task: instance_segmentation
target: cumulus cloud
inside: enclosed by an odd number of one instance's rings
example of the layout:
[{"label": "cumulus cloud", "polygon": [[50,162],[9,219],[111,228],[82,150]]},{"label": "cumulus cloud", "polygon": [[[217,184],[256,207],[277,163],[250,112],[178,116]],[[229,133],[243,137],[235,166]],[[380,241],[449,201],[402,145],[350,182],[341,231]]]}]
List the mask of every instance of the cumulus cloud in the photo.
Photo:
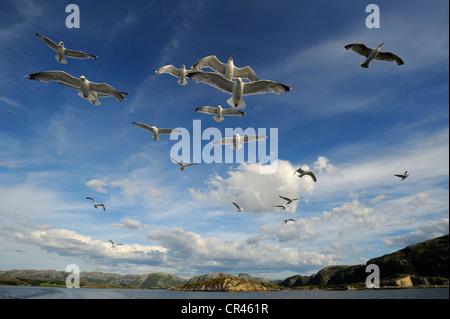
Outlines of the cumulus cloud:
[{"label": "cumulus cloud", "polygon": [[48,252],[53,252],[63,256],[76,256],[88,261],[100,264],[111,263],[111,262],[118,263],[151,264],[157,265],[163,263],[167,250],[161,246],[153,245],[125,244],[112,248],[111,244],[107,241],[97,240],[89,236],[82,235],[72,230],[55,228],[42,230],[30,230],[18,227],[3,227],[1,235],[11,240],[21,243],[37,246]]},{"label": "cumulus cloud", "polygon": [[109,184],[104,180],[93,179],[89,181],[86,184],[87,187],[99,193],[107,193],[105,186],[107,186]]},{"label": "cumulus cloud", "polygon": [[[313,192],[315,185],[311,178],[299,178],[293,174],[296,168],[288,161],[278,160],[278,169],[272,174],[261,174],[264,165],[259,163],[243,163],[236,168],[227,172],[227,176],[223,177],[217,174],[210,177],[206,182],[207,187],[203,189],[199,189],[189,188],[189,192],[195,200],[202,201],[209,201],[213,204],[220,205],[229,204],[233,201],[239,203],[240,207],[245,207],[245,212],[259,213],[271,211],[275,211],[274,206],[286,202],[279,198],[279,195],[292,198],[302,196]],[[289,205],[287,211],[293,213],[297,208],[298,200]]]},{"label": "cumulus cloud", "polygon": [[324,171],[330,175],[331,176],[342,176],[341,172],[337,169],[337,167],[330,163],[328,158],[327,158],[323,156],[319,156],[317,160],[314,163],[314,169],[320,173]]}]

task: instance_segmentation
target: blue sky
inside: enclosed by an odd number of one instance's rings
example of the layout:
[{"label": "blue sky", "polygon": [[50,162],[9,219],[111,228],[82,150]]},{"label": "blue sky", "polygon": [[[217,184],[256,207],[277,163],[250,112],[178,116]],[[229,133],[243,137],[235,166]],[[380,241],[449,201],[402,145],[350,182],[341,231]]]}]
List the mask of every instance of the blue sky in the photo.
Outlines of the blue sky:
[{"label": "blue sky", "polygon": [[[186,278],[209,272],[247,273],[270,278],[284,278],[296,274],[311,274],[328,265],[365,263],[368,259],[394,251],[411,244],[448,233],[449,212],[448,1],[434,1],[432,6],[423,1],[208,1],[28,1],[1,1],[0,7],[0,149],[0,269],[63,269],[69,264],[78,264],[81,271],[99,271],[131,274],[163,271]],[[269,137],[264,143],[277,145],[278,168],[271,174],[259,174],[268,163],[200,163],[181,172],[168,156],[178,141],[166,136],[155,142],[150,133],[130,124],[134,121],[163,128],[183,128],[193,136],[194,120],[201,120],[201,132],[214,127],[225,136],[225,129],[266,129]],[[210,116],[193,112],[196,107],[226,105],[229,95],[207,85],[191,81],[183,87],[171,75],[154,73],[157,68],[169,64],[188,67],[207,55],[215,55],[224,62],[233,54],[235,66],[251,66],[260,79],[267,79],[291,86],[293,92],[246,96],[245,117],[228,117],[218,124]],[[105,82],[129,94],[121,104],[112,98],[103,98],[97,107],[78,97],[77,92],[59,84],[26,80],[26,74],[56,69],[97,82]],[[402,65],[374,61],[368,69],[359,67],[364,58],[343,48],[346,44],[360,42],[372,47],[384,41],[382,50],[394,52],[406,62]],[[69,60],[67,65],[57,63],[54,52],[35,36],[35,32],[75,49],[99,56],[97,60]],[[366,28],[366,8],[372,2],[380,7],[380,29]],[[80,7],[80,28],[66,28],[66,8],[72,2]],[[299,166],[315,171],[318,183],[292,174]],[[278,196],[303,197],[284,210],[273,207],[284,202]],[[96,210],[85,197],[90,195],[106,205],[107,211]],[[403,182],[393,175],[407,170],[411,175]],[[113,250],[107,239],[124,244]],[[294,218],[298,222],[280,225],[284,218]],[[233,200],[246,209],[237,214]],[[211,141],[201,141],[203,148]]]}]

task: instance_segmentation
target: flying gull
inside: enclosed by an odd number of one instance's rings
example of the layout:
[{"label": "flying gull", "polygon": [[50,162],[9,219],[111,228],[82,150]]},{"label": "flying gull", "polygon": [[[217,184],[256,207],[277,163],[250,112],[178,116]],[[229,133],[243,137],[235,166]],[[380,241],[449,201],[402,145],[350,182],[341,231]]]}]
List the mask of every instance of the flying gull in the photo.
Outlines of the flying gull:
[{"label": "flying gull", "polygon": [[169,129],[166,128],[162,129],[158,129],[157,127],[153,126],[149,126],[145,124],[141,123],[131,122],[133,124],[144,129],[153,133],[153,139],[156,140],[160,140],[159,135],[164,134],[170,134],[173,132],[180,132],[179,130]]},{"label": "flying gull", "polygon": [[284,209],[285,211],[287,208],[288,203],[281,205],[276,205],[273,207],[279,207]]},{"label": "flying gull", "polygon": [[195,109],[196,112],[208,114],[212,114],[216,115],[212,118],[217,122],[221,122],[224,119],[223,116],[244,116],[245,114],[244,112],[237,110],[233,108],[223,109],[219,104],[217,108],[216,108],[209,106],[205,106],[198,108]]},{"label": "flying gull", "polygon": [[121,243],[115,244],[112,240],[108,239],[111,243],[113,248],[115,248],[115,246],[122,245]]},{"label": "flying gull", "polygon": [[128,95],[128,93],[118,91],[108,84],[106,83],[97,83],[88,81],[83,74],[79,79],[63,71],[46,71],[44,72],[35,73],[27,75],[27,79],[40,81],[46,83],[52,81],[56,82],[79,91],[78,95],[83,98],[88,100],[91,103],[95,105],[100,105],[98,98],[103,97],[114,97],[118,101],[125,101],[124,95]]},{"label": "flying gull", "polygon": [[242,146],[241,144],[255,141],[259,141],[267,139],[267,136],[263,136],[251,135],[239,136],[241,135],[237,134],[233,137],[226,137],[216,141],[212,141],[212,145],[216,146],[221,145],[231,145],[232,149],[235,150],[239,150]]},{"label": "flying gull", "polygon": [[401,178],[402,181],[408,177],[409,175],[407,172],[406,170],[404,174],[396,174],[394,175],[398,177]]},{"label": "flying gull", "polygon": [[37,33],[35,33],[36,36],[42,39],[42,41],[46,44],[52,49],[58,53],[55,57],[55,59],[59,62],[63,64],[67,64],[67,60],[64,58],[69,57],[79,59],[97,59],[97,56],[85,53],[85,52],[67,49],[64,47],[64,43],[61,41],[57,44],[48,38]]},{"label": "flying gull", "polygon": [[292,198],[292,199],[287,197],[281,196],[279,194],[279,197],[287,201],[286,205],[289,204],[291,204],[293,201],[298,200],[304,197],[296,198]]},{"label": "flying gull", "polygon": [[360,55],[366,57],[365,61],[361,63],[361,67],[365,68],[369,67],[372,60],[382,61],[389,62],[395,62],[399,65],[403,65],[404,61],[396,55],[391,52],[383,52],[379,50],[384,43],[384,42],[373,48],[369,48],[365,45],[361,43],[357,43],[346,45],[344,49],[348,50],[350,49]]},{"label": "flying gull", "polygon": [[299,178],[303,177],[305,175],[310,175],[314,182],[318,181],[317,180],[315,174],[310,170],[303,170],[302,168],[298,168],[294,173],[295,175],[295,173],[299,173],[301,175],[298,175]]},{"label": "flying gull", "polygon": [[237,208],[237,212],[243,211],[245,209],[241,207],[237,204],[238,203],[232,202],[236,207]]},{"label": "flying gull", "polygon": [[172,161],[173,161],[180,166],[180,170],[183,171],[186,167],[191,166],[196,164],[198,163],[192,163],[186,164],[182,163],[175,159],[171,157],[170,157]]},{"label": "flying gull", "polygon": [[86,199],[89,199],[93,201],[94,203],[93,207],[94,206],[97,210],[98,206],[102,206],[103,207],[103,211],[107,210],[106,209],[105,205],[101,203],[102,204],[97,204],[94,198],[90,197],[86,197]]},{"label": "flying gull", "polygon": [[186,79],[187,75],[191,72],[198,72],[201,70],[187,70],[184,64],[180,69],[175,68],[173,65],[165,65],[165,66],[158,68],[155,72],[155,73],[160,74],[166,73],[178,78],[177,84],[184,85],[188,84],[187,80]]},{"label": "flying gull", "polygon": [[290,221],[295,222],[297,221],[294,219],[285,219],[284,221],[283,219],[282,225],[285,224],[286,224]]},{"label": "flying gull", "polygon": [[188,77],[198,83],[199,82],[207,84],[232,95],[232,97],[226,101],[231,106],[237,108],[242,108],[246,106],[245,102],[243,101],[242,96],[247,95],[269,93],[281,94],[282,93],[292,91],[292,89],[286,85],[268,80],[262,80],[246,83],[243,82],[239,76],[235,82],[231,80],[227,79],[216,73],[210,72],[193,72],[188,74]]},{"label": "flying gull", "polygon": [[225,78],[231,80],[234,78],[246,78],[253,82],[254,81],[258,81],[258,78],[253,70],[248,66],[240,68],[236,67],[233,62],[234,55],[230,57],[227,63],[222,63],[216,56],[212,55],[204,58],[196,62],[192,67],[193,69],[202,68],[208,67],[221,74],[225,76]]}]

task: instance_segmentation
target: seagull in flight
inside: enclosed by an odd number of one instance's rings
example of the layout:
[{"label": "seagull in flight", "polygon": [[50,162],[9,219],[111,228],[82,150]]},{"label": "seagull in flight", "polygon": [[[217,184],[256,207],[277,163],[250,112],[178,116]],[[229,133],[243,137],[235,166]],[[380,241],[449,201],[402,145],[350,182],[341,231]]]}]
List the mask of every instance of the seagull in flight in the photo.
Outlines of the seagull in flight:
[{"label": "seagull in flight", "polygon": [[183,171],[186,167],[191,166],[196,164],[198,163],[190,163],[188,164],[182,163],[175,159],[171,157],[170,157],[172,161],[173,161],[180,166],[180,170]]},{"label": "seagull in flight", "polygon": [[198,112],[199,113],[212,114],[216,115],[212,118],[217,122],[221,122],[224,118],[223,116],[243,116],[246,114],[245,113],[239,110],[233,108],[223,109],[219,104],[217,108],[216,108],[209,106],[205,106],[198,108],[197,107],[194,111]]},{"label": "seagull in flight", "polygon": [[213,146],[226,145],[231,145],[232,149],[234,150],[238,150],[242,147],[242,143],[246,143],[255,141],[259,141],[267,139],[267,136],[249,135],[239,136],[241,135],[237,134],[233,137],[226,137],[216,141],[213,141],[212,144]]},{"label": "seagull in flight", "polygon": [[238,203],[232,202],[236,207],[237,208],[237,212],[243,211],[245,209],[241,207],[237,204]]},{"label": "seagull in flight", "polygon": [[31,80],[35,80],[47,83],[47,82],[54,81],[73,89],[79,91],[78,95],[87,100],[94,105],[100,105],[98,98],[103,97],[114,97],[118,101],[125,101],[124,95],[128,95],[128,93],[118,91],[108,84],[106,83],[97,83],[89,81],[83,75],[77,78],[63,71],[55,70],[57,71],[46,71],[27,75],[27,79]]},{"label": "seagull in flight", "polygon": [[310,175],[314,182],[318,181],[317,180],[315,174],[310,170],[303,170],[302,168],[298,168],[294,173],[295,175],[295,173],[299,173],[301,175],[298,175],[299,178],[303,177],[305,175]]},{"label": "seagull in flight", "polygon": [[192,69],[199,69],[207,67],[225,76],[226,79],[231,80],[234,78],[246,78],[252,82],[254,81],[258,81],[258,78],[253,70],[248,66],[240,68],[236,67],[233,62],[234,55],[230,57],[227,63],[222,63],[215,55],[211,55],[201,59],[195,63],[192,67]]},{"label": "seagull in flight", "polygon": [[115,244],[112,240],[108,239],[111,243],[113,248],[115,248],[115,246],[122,245],[121,243]]},{"label": "seagull in flight", "polygon": [[92,200],[94,203],[93,207],[94,206],[97,210],[98,206],[99,206],[103,207],[103,211],[106,211],[106,207],[105,206],[103,203],[97,204],[94,198],[90,197],[86,197],[86,199]]},{"label": "seagull in flight", "polygon": [[380,47],[385,43],[383,42],[374,48],[370,48],[365,45],[361,43],[357,43],[346,45],[345,48],[347,50],[351,50],[362,56],[366,57],[366,60],[361,63],[361,67],[365,68],[369,67],[372,60],[382,61],[389,62],[395,62],[399,65],[403,65],[404,61],[399,57],[391,52],[384,52],[380,51]]},{"label": "seagull in flight", "polygon": [[409,175],[407,172],[406,170],[404,174],[396,174],[394,175],[398,177],[401,178],[402,181],[408,177]]},{"label": "seagull in flight", "polygon": [[67,64],[67,60],[65,58],[67,57],[79,59],[97,59],[97,56],[85,53],[85,52],[74,50],[67,49],[64,47],[64,43],[61,41],[57,44],[48,38],[37,33],[35,33],[36,36],[42,39],[42,41],[46,44],[52,49],[58,53],[55,57],[55,59],[59,62],[63,64]]},{"label": "seagull in flight", "polygon": [[186,79],[187,75],[191,72],[198,72],[201,70],[187,70],[184,64],[180,69],[178,69],[172,65],[165,65],[165,66],[158,68],[155,72],[155,73],[160,74],[166,73],[178,78],[178,79],[177,83],[181,85],[187,85],[188,83]]},{"label": "seagull in flight", "polygon": [[156,140],[160,140],[159,135],[164,134],[170,134],[173,132],[180,132],[179,130],[171,129],[163,128],[165,129],[158,129],[158,128],[154,126],[150,126],[142,123],[130,122],[133,124],[144,129],[153,133],[153,139]]},{"label": "seagull in flight", "polygon": [[298,222],[294,219],[285,219],[284,221],[283,219],[282,225],[285,224],[286,224],[290,221],[294,222]]},{"label": "seagull in flight", "polygon": [[298,200],[304,197],[296,198],[292,198],[292,199],[287,197],[281,196],[279,196],[280,198],[285,200],[287,201],[286,205],[289,204],[291,204],[293,201]]},{"label": "seagull in flight", "polygon": [[229,105],[235,108],[242,108],[246,106],[246,104],[241,96],[257,94],[270,93],[280,94],[286,92],[292,91],[292,89],[286,85],[268,80],[260,80],[252,82],[244,83],[239,76],[236,81],[229,80],[216,73],[210,72],[193,72],[188,74],[188,77],[198,83],[204,83],[216,88],[233,96],[226,101]]}]

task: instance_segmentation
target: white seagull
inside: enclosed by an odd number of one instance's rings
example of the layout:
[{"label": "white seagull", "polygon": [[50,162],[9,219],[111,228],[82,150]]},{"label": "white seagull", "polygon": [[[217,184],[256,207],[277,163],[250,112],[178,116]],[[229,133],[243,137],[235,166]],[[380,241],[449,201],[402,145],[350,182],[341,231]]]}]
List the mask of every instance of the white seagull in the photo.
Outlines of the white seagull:
[{"label": "white seagull", "polygon": [[242,96],[247,95],[269,93],[281,94],[282,93],[292,91],[292,89],[286,85],[268,80],[262,80],[246,83],[243,82],[239,76],[235,82],[231,80],[227,79],[216,73],[210,72],[193,72],[188,74],[188,77],[198,83],[199,82],[207,84],[232,95],[232,97],[226,101],[231,106],[237,108],[242,108],[246,106],[246,104],[243,100]]},{"label": "white seagull", "polygon": [[173,161],[180,166],[180,170],[182,171],[187,167],[197,164],[198,163],[192,163],[186,164],[182,163],[175,159],[171,157],[170,157],[172,161]]},{"label": "white seagull", "polygon": [[216,146],[223,145],[231,145],[232,149],[235,150],[239,150],[242,146],[241,144],[255,141],[259,141],[267,139],[267,136],[263,136],[251,135],[239,136],[241,135],[237,134],[233,137],[226,137],[216,141],[212,141],[212,145]]},{"label": "white seagull", "polygon": [[403,65],[404,61],[399,57],[391,52],[383,52],[379,50],[384,43],[384,42],[373,48],[369,48],[365,45],[361,43],[357,43],[346,45],[344,49],[348,50],[350,49],[360,55],[366,57],[365,61],[361,63],[361,67],[365,68],[369,67],[372,60],[382,61],[389,62],[395,62],[399,65]]},{"label": "white seagull", "polygon": [[280,205],[276,205],[273,207],[279,207],[284,209],[285,211],[287,209],[287,205],[289,204],[285,203],[287,204]]},{"label": "white seagull", "polygon": [[111,243],[113,248],[115,248],[115,246],[119,245],[123,245],[121,243],[115,244],[112,240],[108,239]]},{"label": "white seagull", "polygon": [[36,36],[42,39],[42,41],[46,44],[52,49],[58,53],[55,57],[55,59],[59,62],[63,64],[67,64],[67,59],[66,61],[65,57],[69,57],[79,59],[97,59],[97,56],[85,53],[85,52],[67,49],[64,47],[64,43],[61,41],[57,44],[48,38],[37,33],[35,33]]},{"label": "white seagull", "polygon": [[232,202],[236,207],[237,208],[237,212],[243,211],[245,209],[241,207],[237,204],[238,203]]},{"label": "white seagull", "polygon": [[97,204],[94,198],[90,197],[86,197],[86,199],[89,199],[93,201],[94,202],[94,206],[97,210],[98,206],[99,206],[103,207],[103,211],[107,210],[106,209],[105,205],[101,203],[102,204]]},{"label": "white seagull", "polygon": [[158,68],[155,72],[155,73],[160,74],[166,73],[178,78],[177,84],[184,85],[188,84],[187,80],[186,79],[187,75],[191,72],[198,72],[201,70],[187,70],[184,64],[180,69],[175,68],[173,65],[165,65],[165,66]]},{"label": "white seagull", "polygon": [[298,175],[299,178],[303,177],[305,175],[310,175],[314,182],[318,181],[317,180],[315,174],[310,170],[303,170],[302,168],[298,168],[294,173],[295,175],[295,173],[299,173],[301,175]]},{"label": "white seagull", "polygon": [[394,175],[398,177],[401,178],[402,181],[408,177],[409,175],[407,172],[406,170],[404,174],[396,174]]},{"label": "white seagull", "polygon": [[170,134],[173,132],[180,132],[179,130],[171,129],[163,128],[165,129],[158,129],[158,128],[154,126],[150,126],[142,123],[130,122],[133,124],[144,129],[153,133],[153,139],[156,140],[160,140],[159,135],[164,134]]},{"label": "white seagull", "polygon": [[290,221],[294,222],[298,222],[294,219],[285,219],[284,221],[283,219],[282,225],[285,224],[286,224]]},{"label": "white seagull", "polygon": [[44,72],[35,73],[27,75],[27,79],[31,80],[35,80],[47,83],[47,82],[54,81],[79,91],[78,95],[83,98],[88,100],[91,103],[95,105],[100,105],[98,98],[103,97],[114,97],[118,101],[125,101],[124,95],[128,95],[128,93],[118,91],[108,84],[106,83],[97,83],[89,81],[82,75],[79,79],[63,71],[46,71]]},{"label": "white seagull", "polygon": [[202,68],[208,67],[221,74],[225,76],[225,78],[231,80],[234,78],[246,78],[253,82],[254,81],[258,81],[258,78],[253,70],[248,66],[240,68],[236,67],[233,62],[234,55],[230,57],[227,63],[223,63],[219,61],[217,57],[213,55],[204,58],[196,62],[192,67],[193,69]]},{"label": "white seagull", "polygon": [[198,108],[195,109],[196,112],[208,114],[212,114],[216,115],[212,118],[217,122],[221,122],[224,118],[223,116],[243,116],[246,114],[245,113],[236,109],[233,108],[223,109],[219,104],[217,108],[216,108],[209,106],[205,106]]}]

